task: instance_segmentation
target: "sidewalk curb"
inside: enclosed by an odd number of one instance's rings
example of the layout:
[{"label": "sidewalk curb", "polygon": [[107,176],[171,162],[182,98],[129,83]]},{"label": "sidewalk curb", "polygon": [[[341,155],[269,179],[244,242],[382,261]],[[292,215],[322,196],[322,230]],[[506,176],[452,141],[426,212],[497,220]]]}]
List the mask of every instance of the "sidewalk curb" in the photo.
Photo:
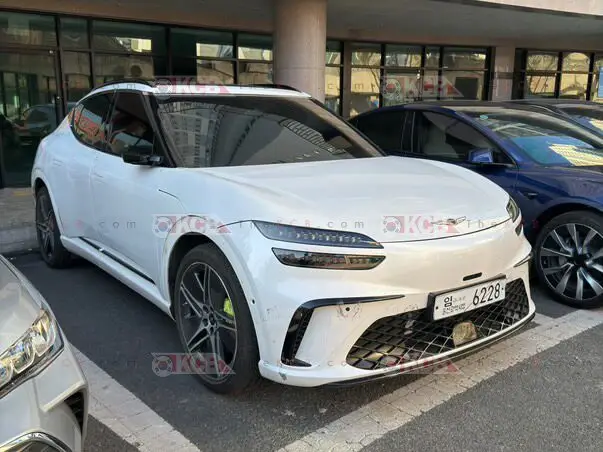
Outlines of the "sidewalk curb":
[{"label": "sidewalk curb", "polygon": [[0,254],[12,254],[32,251],[32,250],[37,248],[37,239],[35,225],[23,225],[18,227],[13,227],[4,229],[0,229]]}]

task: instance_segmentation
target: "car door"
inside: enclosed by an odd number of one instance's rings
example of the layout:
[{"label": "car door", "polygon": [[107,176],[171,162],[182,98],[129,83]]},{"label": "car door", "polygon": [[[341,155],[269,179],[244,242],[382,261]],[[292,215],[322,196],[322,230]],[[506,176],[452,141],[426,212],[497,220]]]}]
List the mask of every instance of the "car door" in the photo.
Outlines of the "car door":
[{"label": "car door", "polygon": [[51,169],[47,175],[52,193],[54,205],[61,222],[63,234],[69,237],[80,237],[92,240],[96,239],[95,215],[92,200],[92,193],[90,176],[94,161],[104,147],[104,121],[109,112],[113,97],[113,92],[105,92],[84,99],[69,118],[71,126],[58,131],[59,136],[52,143]]},{"label": "car door", "polygon": [[[411,144],[414,155],[460,165],[479,173],[500,186],[516,198],[517,167],[509,156],[492,141],[481,132],[467,123],[451,115],[429,111],[419,111],[415,111],[412,130]],[[469,151],[487,149],[492,151],[494,158],[494,164],[475,164],[469,162]]]},{"label": "car door", "polygon": [[178,199],[161,190],[161,177],[166,167],[131,164],[125,162],[122,157],[124,152],[128,152],[141,147],[154,148],[159,155],[163,152],[156,137],[150,118],[150,112],[140,92],[118,91],[108,122],[107,131],[107,145],[104,153],[99,153],[92,171],[92,187],[99,242],[105,253],[148,280],[156,283],[159,279],[159,264],[162,251],[163,239],[153,231],[154,220],[159,216],[180,214],[184,211]]}]

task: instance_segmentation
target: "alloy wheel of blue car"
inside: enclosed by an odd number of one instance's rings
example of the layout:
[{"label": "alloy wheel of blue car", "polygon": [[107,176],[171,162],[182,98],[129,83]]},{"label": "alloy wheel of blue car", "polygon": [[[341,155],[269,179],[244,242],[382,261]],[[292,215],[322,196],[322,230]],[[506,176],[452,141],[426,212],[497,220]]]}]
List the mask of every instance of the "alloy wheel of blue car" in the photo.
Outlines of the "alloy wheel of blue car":
[{"label": "alloy wheel of blue car", "polygon": [[603,225],[602,216],[589,212],[570,212],[554,219],[544,227],[536,246],[536,265],[541,281],[545,283],[546,287],[559,301],[572,306],[584,308],[593,308],[603,305]]}]

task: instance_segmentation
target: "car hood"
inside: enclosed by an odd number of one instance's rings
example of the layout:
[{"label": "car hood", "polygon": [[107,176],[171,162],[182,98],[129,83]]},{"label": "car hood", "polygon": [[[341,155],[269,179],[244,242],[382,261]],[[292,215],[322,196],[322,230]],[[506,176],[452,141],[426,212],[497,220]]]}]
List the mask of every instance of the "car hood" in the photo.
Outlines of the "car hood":
[{"label": "car hood", "polygon": [[[215,181],[208,190],[220,194],[213,199],[230,200],[214,206],[214,212],[223,212],[218,220],[223,224],[247,220],[257,220],[363,233],[380,242],[392,242],[422,240],[475,232],[509,220],[506,208],[509,197],[504,190],[476,173],[458,166],[427,160],[392,156],[375,158],[341,160],[337,161],[185,170],[188,176],[204,173]],[[194,191],[189,189],[186,193],[176,194],[188,207],[196,202],[191,195]],[[446,219],[457,219],[459,224],[447,224]],[[179,177],[181,187],[183,179]]]},{"label": "car hood", "polygon": [[33,299],[28,289],[24,284],[27,284],[17,276],[17,270],[0,255],[0,355],[4,352],[17,340],[22,336],[38,317],[41,307],[39,303]]}]

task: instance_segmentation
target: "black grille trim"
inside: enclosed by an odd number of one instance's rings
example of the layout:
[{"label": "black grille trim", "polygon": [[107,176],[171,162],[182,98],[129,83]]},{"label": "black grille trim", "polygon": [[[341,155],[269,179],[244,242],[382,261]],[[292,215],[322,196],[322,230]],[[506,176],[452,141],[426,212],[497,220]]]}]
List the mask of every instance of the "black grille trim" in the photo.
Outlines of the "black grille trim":
[{"label": "black grille trim", "polygon": [[[281,361],[286,365],[307,367],[311,365],[295,358],[312,316],[313,310],[305,307],[300,307],[295,312],[289,325],[288,332],[285,338],[284,344],[281,357]],[[291,331],[294,327],[295,329]]]},{"label": "black grille trim", "polygon": [[349,351],[346,360],[349,365],[365,370],[377,370],[414,362],[428,358],[435,358],[441,354],[456,351],[452,339],[452,329],[458,322],[471,321],[475,325],[478,333],[478,339],[484,339],[510,328],[522,321],[529,315],[529,301],[523,279],[518,279],[506,284],[506,299],[476,310],[434,322],[429,319],[429,312],[425,309],[383,318],[375,322],[366,330]]},{"label": "black grille trim", "polygon": [[80,430],[83,430],[85,407],[84,395],[80,392],[77,392],[66,399],[65,402],[72,412],[78,423]]}]

